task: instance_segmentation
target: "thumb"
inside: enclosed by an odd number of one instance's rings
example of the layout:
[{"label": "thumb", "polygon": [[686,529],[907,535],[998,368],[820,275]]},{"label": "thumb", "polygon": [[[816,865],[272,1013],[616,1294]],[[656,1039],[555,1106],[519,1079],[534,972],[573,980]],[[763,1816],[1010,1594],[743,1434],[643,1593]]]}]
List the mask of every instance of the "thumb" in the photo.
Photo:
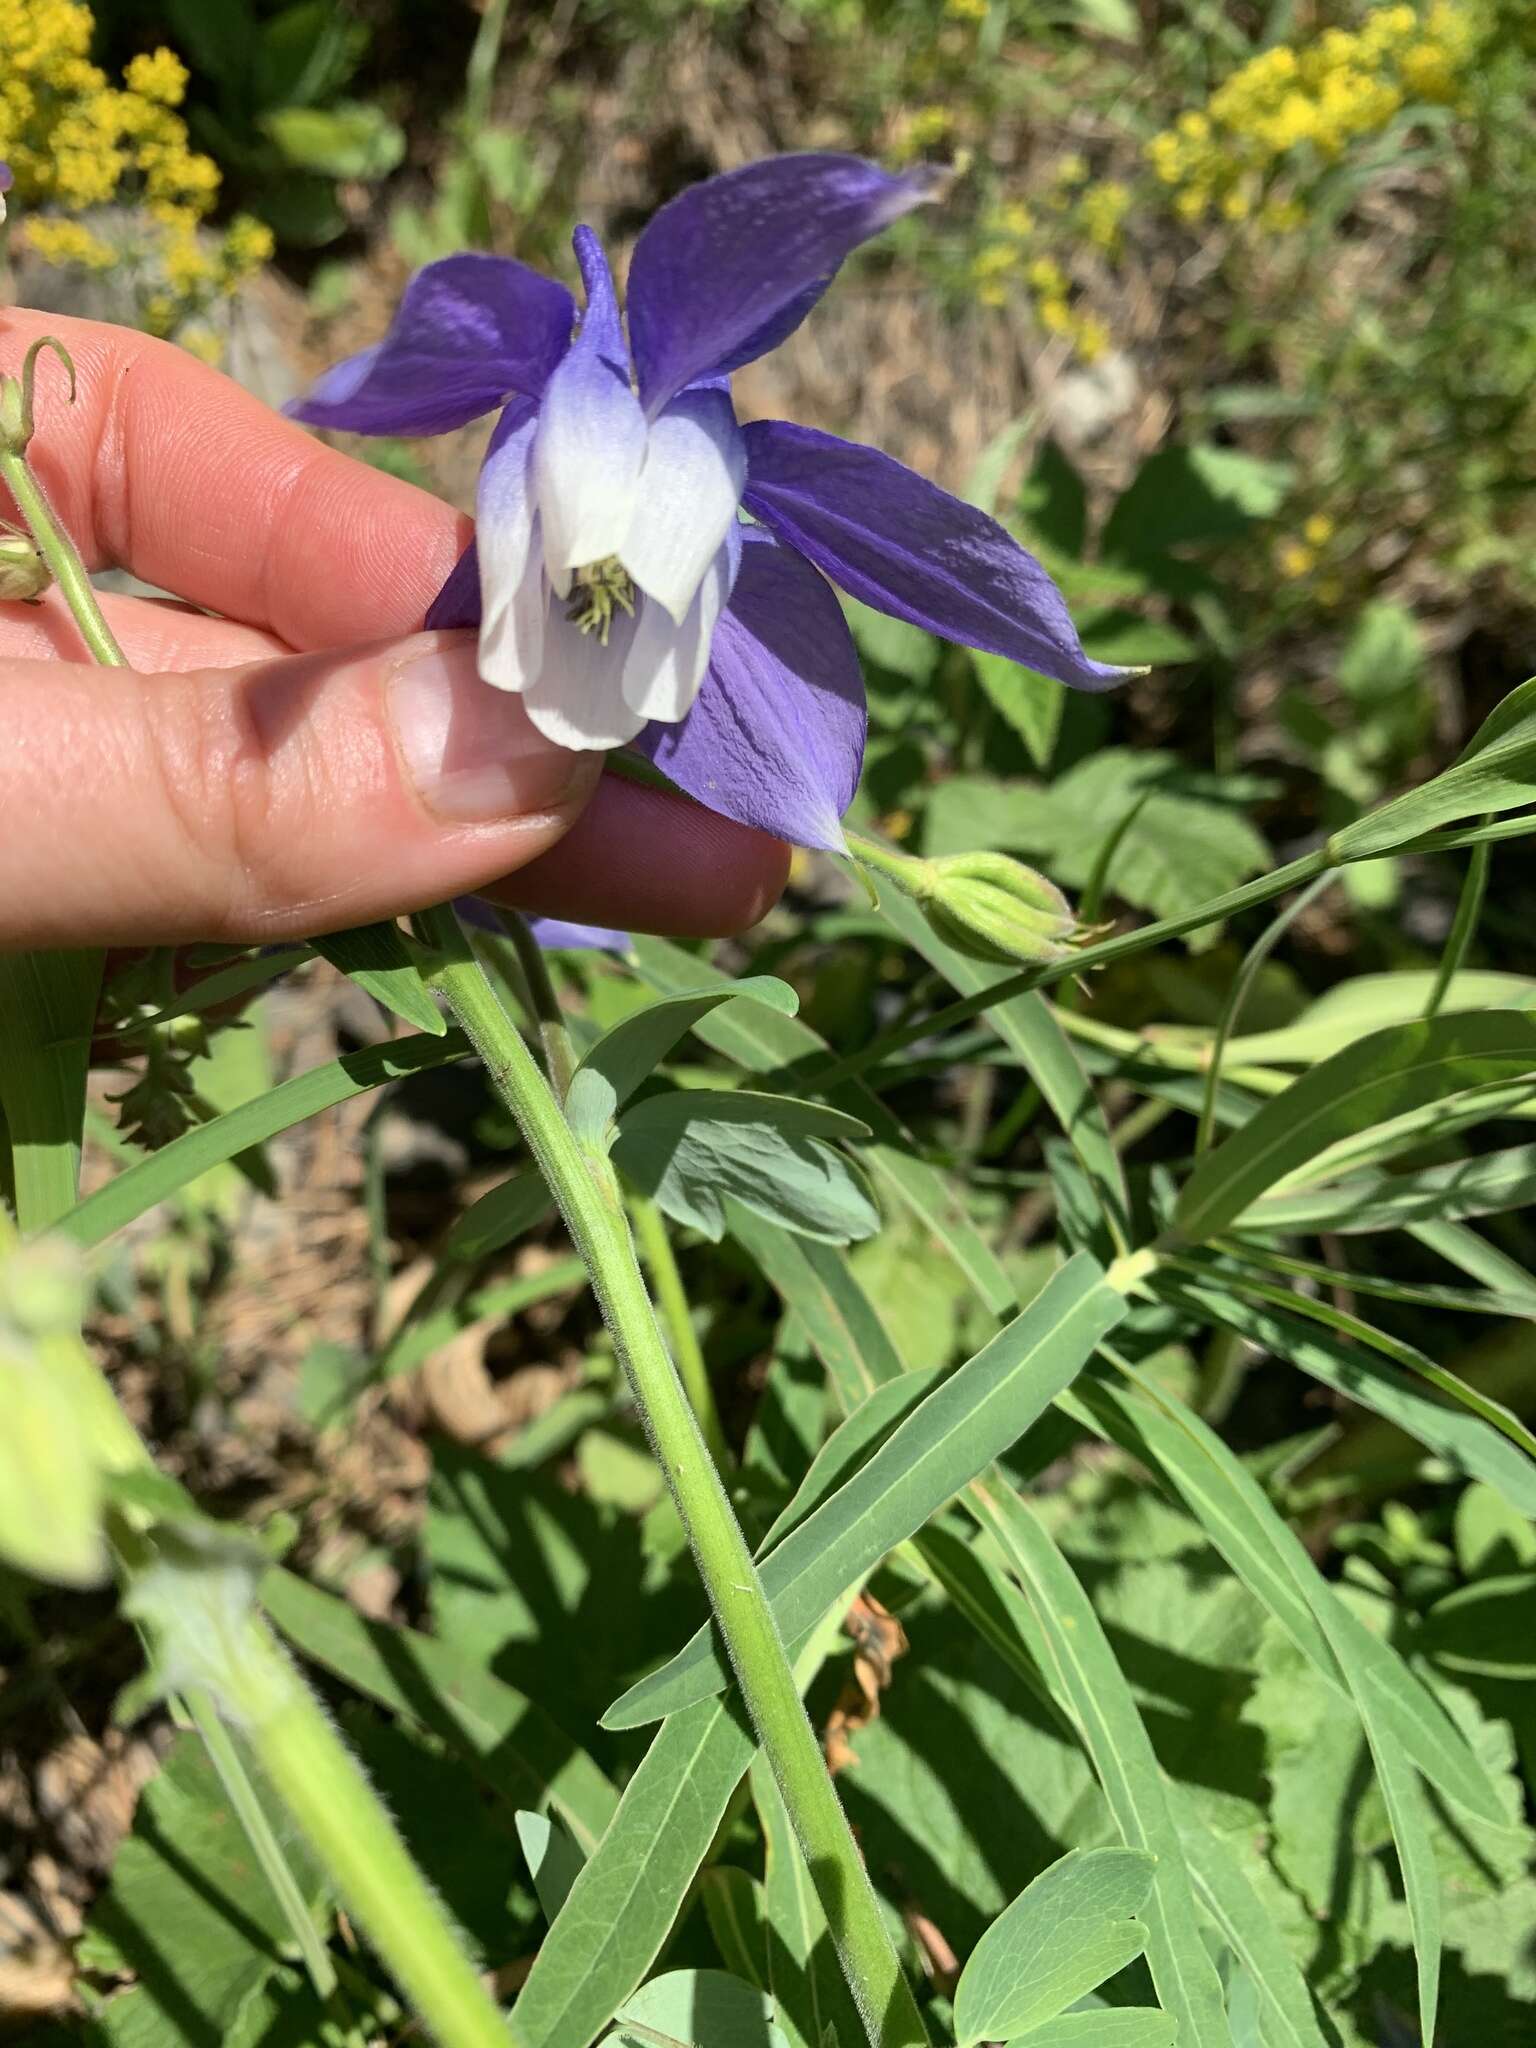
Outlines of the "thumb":
[{"label": "thumb", "polygon": [[445,900],[515,870],[552,846],[573,823],[601,775],[602,754],[563,751],[534,730],[519,700],[480,681],[473,634],[432,633],[365,648],[261,660],[244,667],[157,675],[31,660],[0,661],[0,948],[270,940],[332,931]]}]

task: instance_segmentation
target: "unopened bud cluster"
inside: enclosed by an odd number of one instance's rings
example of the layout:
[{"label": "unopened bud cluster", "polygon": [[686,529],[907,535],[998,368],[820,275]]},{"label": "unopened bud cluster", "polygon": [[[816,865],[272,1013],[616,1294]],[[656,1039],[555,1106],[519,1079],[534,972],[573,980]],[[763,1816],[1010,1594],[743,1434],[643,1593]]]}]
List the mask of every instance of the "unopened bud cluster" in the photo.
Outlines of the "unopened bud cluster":
[{"label": "unopened bud cluster", "polygon": [[1006,964],[1047,965],[1068,958],[1082,935],[1071,905],[1055,885],[1029,867],[1007,855],[989,850],[917,859],[861,837],[849,843],[858,861],[893,883],[921,908],[931,928],[945,941],[972,956]]}]

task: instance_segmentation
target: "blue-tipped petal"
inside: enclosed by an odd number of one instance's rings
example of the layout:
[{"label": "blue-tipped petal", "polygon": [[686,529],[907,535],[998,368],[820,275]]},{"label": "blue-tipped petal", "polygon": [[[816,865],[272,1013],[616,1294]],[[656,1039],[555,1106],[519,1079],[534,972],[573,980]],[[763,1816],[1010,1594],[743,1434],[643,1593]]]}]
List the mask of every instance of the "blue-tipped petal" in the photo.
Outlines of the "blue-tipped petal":
[{"label": "blue-tipped petal", "polygon": [[751,513],[861,602],[960,644],[1002,655],[1079,689],[1102,691],[1124,680],[1125,671],[1090,659],[1084,652],[1062,595],[1047,571],[994,520],[874,449],[786,422],[768,421],[747,426],[748,480],[743,502]]},{"label": "blue-tipped petal", "polygon": [[841,819],[857,788],[867,725],[862,677],[853,643],[834,592],[809,564],[760,529],[744,529],[741,563],[730,603],[716,627],[708,670],[693,706],[680,724],[649,724],[635,744],[685,792],[718,813],[801,845],[842,850]]},{"label": "blue-tipped petal", "polygon": [[851,250],[941,189],[946,175],[926,166],[895,176],[856,156],[807,152],[774,157],[695,184],[657,211],[638,239],[630,267],[627,311],[642,404],[651,419],[684,387],[705,374],[737,367],[780,343],[810,309]]},{"label": "blue-tipped petal", "polygon": [[385,340],[327,369],[305,397],[284,408],[295,418],[318,427],[372,434],[429,435],[458,429],[517,395],[536,400],[569,342],[575,319],[575,302],[565,287],[510,259],[470,251],[428,265],[409,282]]}]

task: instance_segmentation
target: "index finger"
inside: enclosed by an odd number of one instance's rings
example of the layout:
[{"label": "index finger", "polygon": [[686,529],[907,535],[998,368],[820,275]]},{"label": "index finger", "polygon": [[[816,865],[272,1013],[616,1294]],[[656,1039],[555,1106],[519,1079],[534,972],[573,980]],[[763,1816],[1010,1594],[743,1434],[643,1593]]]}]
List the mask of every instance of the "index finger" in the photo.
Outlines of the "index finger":
[{"label": "index finger", "polygon": [[471,534],[470,523],[436,498],[328,448],[186,352],[123,327],[20,310],[0,312],[0,368],[15,374],[31,341],[52,334],[68,348],[78,375],[73,406],[63,366],[46,351],[37,363],[37,432],[28,458],[89,567],[118,566],[193,603],[273,633],[293,648],[306,650],[413,631]]}]

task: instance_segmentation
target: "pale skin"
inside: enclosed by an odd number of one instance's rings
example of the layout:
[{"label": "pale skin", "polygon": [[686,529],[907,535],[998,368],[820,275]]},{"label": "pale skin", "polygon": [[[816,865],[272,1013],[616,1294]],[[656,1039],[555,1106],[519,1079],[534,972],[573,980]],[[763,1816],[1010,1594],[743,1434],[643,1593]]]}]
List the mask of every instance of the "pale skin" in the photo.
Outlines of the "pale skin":
[{"label": "pale skin", "polygon": [[[469,536],[470,523],[433,497],[332,450],[176,348],[112,326],[10,310],[0,315],[0,371],[16,374],[30,341],[47,332],[65,343],[79,374],[75,405],[56,359],[40,359],[32,468],[89,567],[123,566],[183,603],[106,596],[102,606],[130,668],[93,666],[56,591],[37,606],[0,603],[0,949],[275,940],[323,933],[476,892],[534,911],[617,927],[702,936],[742,930],[766,912],[785,882],[788,848],[681,799],[601,773],[601,756],[563,753],[534,732],[519,703],[478,680],[472,634],[421,634],[420,619]],[[0,517],[17,517],[1,488]]]}]

